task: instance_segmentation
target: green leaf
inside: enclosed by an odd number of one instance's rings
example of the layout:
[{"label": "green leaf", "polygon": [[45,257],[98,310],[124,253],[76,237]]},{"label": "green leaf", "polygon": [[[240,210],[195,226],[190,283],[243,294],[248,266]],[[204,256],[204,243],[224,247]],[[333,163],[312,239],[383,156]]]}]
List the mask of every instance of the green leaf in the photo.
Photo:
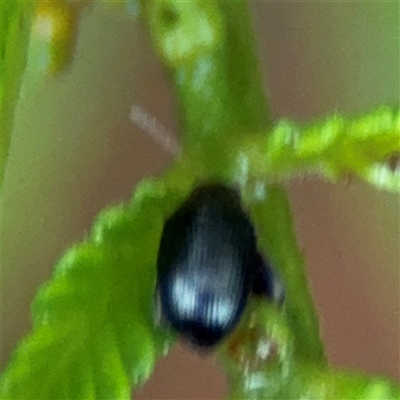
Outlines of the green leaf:
[{"label": "green leaf", "polygon": [[53,277],[39,292],[32,307],[34,330],[18,347],[2,378],[2,399],[69,399],[130,398],[131,388],[147,379],[153,369],[156,360],[168,347],[172,337],[154,324],[154,293],[157,250],[164,219],[188,193],[191,183],[189,179],[179,190],[172,190],[163,182],[144,181],[138,186],[131,203],[106,210],[98,217],[91,235],[82,243],[69,250],[56,266]]},{"label": "green leaf", "polygon": [[336,114],[322,121],[303,127],[286,120],[279,122],[275,128],[266,135],[251,135],[238,142],[238,163],[247,163],[250,176],[274,181],[287,179],[304,174],[315,174],[322,175],[325,179],[333,181],[350,176],[356,176],[367,181],[378,188],[396,192],[400,191],[400,179],[399,172],[392,168],[389,163],[391,157],[400,155],[400,110],[383,106],[359,118],[346,119]]}]

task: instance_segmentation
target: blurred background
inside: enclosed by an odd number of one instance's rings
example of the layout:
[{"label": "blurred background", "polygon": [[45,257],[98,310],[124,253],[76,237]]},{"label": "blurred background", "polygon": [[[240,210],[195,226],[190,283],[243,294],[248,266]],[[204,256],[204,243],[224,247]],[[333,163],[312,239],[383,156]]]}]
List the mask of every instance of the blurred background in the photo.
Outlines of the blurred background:
[{"label": "blurred background", "polygon": [[[96,2],[82,10],[74,41],[74,59],[64,71],[52,78],[46,71],[45,57],[40,54],[40,36],[34,33],[32,39],[33,52],[24,78],[2,196],[1,248],[2,270],[2,367],[6,363],[12,348],[30,329],[29,307],[38,286],[50,276],[53,264],[71,244],[82,239],[98,212],[107,205],[116,204],[129,198],[137,182],[145,176],[158,175],[171,161],[171,156],[129,121],[129,109],[134,104],[144,108],[172,131],[179,133],[173,93],[162,66],[153,51],[145,28],[134,16],[135,4]],[[288,184],[299,243],[306,257],[311,288],[321,320],[321,332],[331,363],[337,366],[400,378],[400,278],[399,195],[380,192],[356,180],[333,185],[311,177]],[[395,2],[251,2],[264,74],[264,82],[273,118],[289,117],[302,122],[337,111],[350,115],[363,113],[380,104],[400,105],[400,4]],[[151,380],[136,393],[138,399],[221,399],[225,392],[224,376],[212,358],[202,358],[177,345],[168,357],[160,361]]]}]

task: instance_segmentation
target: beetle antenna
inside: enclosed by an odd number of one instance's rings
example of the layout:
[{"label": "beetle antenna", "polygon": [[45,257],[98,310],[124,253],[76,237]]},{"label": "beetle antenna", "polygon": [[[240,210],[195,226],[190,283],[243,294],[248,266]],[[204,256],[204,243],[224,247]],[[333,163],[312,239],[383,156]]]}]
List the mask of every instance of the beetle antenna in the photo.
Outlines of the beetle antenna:
[{"label": "beetle antenna", "polygon": [[133,105],[130,110],[129,118],[133,123],[141,129],[149,136],[159,144],[166,151],[171,153],[175,156],[179,156],[181,151],[181,147],[174,137],[173,133],[169,130],[153,116],[148,113],[142,108],[136,105]]}]

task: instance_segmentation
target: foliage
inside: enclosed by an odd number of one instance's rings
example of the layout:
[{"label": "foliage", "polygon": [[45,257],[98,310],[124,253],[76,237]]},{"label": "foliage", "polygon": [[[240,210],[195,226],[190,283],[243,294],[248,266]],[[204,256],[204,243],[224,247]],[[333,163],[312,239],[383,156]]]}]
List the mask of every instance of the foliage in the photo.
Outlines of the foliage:
[{"label": "foliage", "polygon": [[[153,316],[156,260],[158,245],[164,221],[183,201],[198,183],[205,180],[218,180],[239,187],[245,207],[249,210],[258,235],[260,248],[267,254],[283,280],[287,292],[283,308],[269,302],[252,300],[239,327],[218,351],[230,382],[230,398],[313,399],[352,398],[396,399],[400,397],[399,389],[387,380],[336,371],[328,368],[320,339],[317,319],[305,277],[303,260],[295,240],[288,201],[280,184],[294,175],[313,172],[321,174],[328,179],[336,179],[348,174],[357,175],[379,187],[399,191],[398,178],[385,163],[386,159],[400,150],[400,113],[385,107],[357,119],[346,120],[336,115],[304,128],[285,120],[273,127],[269,120],[262,92],[247,9],[244,2],[204,1],[183,2],[166,0],[142,2],[142,6],[156,49],[168,67],[176,88],[184,131],[182,155],[164,176],[156,180],[145,180],[138,185],[130,202],[104,210],[83,242],[72,247],[56,265],[52,279],[41,288],[33,304],[32,311],[34,327],[32,333],[20,343],[2,378],[2,399],[63,399],[130,398],[131,388],[143,383],[149,377],[158,358],[165,353],[174,339],[167,329],[155,325]],[[373,176],[377,163],[386,171],[384,178]]]},{"label": "foliage", "polygon": [[300,127],[291,121],[281,120],[269,134],[249,135],[241,140],[238,149],[240,163],[246,162],[253,177],[264,177],[273,181],[281,181],[297,175],[316,174],[332,181],[351,176],[356,176],[381,189],[396,192],[400,192],[400,180],[395,167],[390,165],[390,156],[397,157],[400,153],[400,112],[385,105],[361,117],[348,119],[336,114],[328,117],[321,122],[314,122],[310,126]]}]

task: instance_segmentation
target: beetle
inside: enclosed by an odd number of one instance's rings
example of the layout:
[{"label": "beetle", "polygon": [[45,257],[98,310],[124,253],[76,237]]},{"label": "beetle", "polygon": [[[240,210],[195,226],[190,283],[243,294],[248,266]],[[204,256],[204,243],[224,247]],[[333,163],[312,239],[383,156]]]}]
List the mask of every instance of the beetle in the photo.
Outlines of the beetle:
[{"label": "beetle", "polygon": [[239,321],[251,292],[273,296],[273,275],[258,251],[254,229],[247,215],[242,208],[239,195],[236,190],[217,183],[209,183],[197,187],[183,204],[165,223],[160,241],[157,264],[157,283],[156,287],[158,307],[161,318],[193,346],[200,349],[212,348],[216,345],[234,329]]}]

